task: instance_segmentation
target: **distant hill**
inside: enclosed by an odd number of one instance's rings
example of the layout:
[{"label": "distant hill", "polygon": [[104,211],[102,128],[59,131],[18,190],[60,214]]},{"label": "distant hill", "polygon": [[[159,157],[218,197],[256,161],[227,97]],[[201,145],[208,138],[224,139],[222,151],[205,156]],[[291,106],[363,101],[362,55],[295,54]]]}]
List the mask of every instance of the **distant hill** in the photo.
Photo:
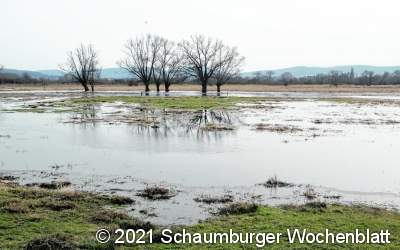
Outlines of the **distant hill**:
[{"label": "distant hill", "polygon": [[32,78],[38,79],[42,78],[47,79],[57,79],[58,77],[59,76],[55,77],[51,75],[48,75],[39,71],[20,70],[10,69],[4,68],[0,73],[10,74],[20,76],[18,77],[22,77],[25,74]]},{"label": "distant hill", "polygon": [[103,78],[120,79],[132,78],[132,76],[127,70],[119,68],[105,68],[103,69],[102,70],[101,77]]},{"label": "distant hill", "polygon": [[[278,76],[285,72],[289,72],[296,77],[310,76],[323,73],[327,73],[333,70],[345,72],[349,72],[353,68],[356,74],[360,74],[366,70],[381,74],[385,72],[393,72],[396,70],[400,70],[400,66],[380,66],[358,65],[347,65],[343,66],[323,67],[316,67],[298,66],[294,67],[271,70],[274,72],[274,76]],[[4,69],[3,73],[15,74],[21,76],[26,73],[31,77],[37,79],[42,78],[49,79],[53,80],[63,76],[65,74],[60,70],[56,69],[50,70],[42,70],[36,71],[24,70],[8,69]],[[126,70],[119,68],[104,68],[102,70],[101,77],[111,79],[124,79],[133,77]],[[269,70],[259,70],[261,71],[243,72],[241,75],[244,77],[252,77],[259,73],[264,74]]]},{"label": "distant hill", "polygon": [[[50,70],[41,70],[37,71],[23,70],[9,69],[5,68],[2,72],[8,74],[14,74],[20,76],[24,76],[22,75],[27,74],[32,78],[38,79],[41,78],[55,80],[64,75],[64,72],[60,70],[56,69]],[[104,68],[106,69],[102,69],[101,76],[102,78],[119,79],[124,79],[133,77],[125,70],[120,68]]]},{"label": "distant hill", "polygon": [[62,77],[64,75],[63,71],[56,69],[52,70],[45,70],[35,71],[45,75],[53,77]]},{"label": "distant hill", "polygon": [[[317,74],[328,73],[333,70],[345,72],[350,72],[351,68],[355,69],[354,70],[355,74],[360,74],[366,70],[381,74],[385,72],[393,72],[396,70],[400,70],[400,66],[380,66],[358,65],[343,65],[345,66],[322,67],[315,67],[299,66],[287,68],[278,69],[274,70],[270,70],[274,72],[274,76],[278,76],[286,72],[290,72],[293,76],[297,77],[312,76]],[[246,72],[242,73],[242,77],[250,77],[255,76],[258,72],[263,74],[269,70],[262,70],[260,71]]]},{"label": "distant hill", "polygon": [[[103,68],[101,72],[101,78],[120,79],[124,79],[133,77],[125,70],[120,68]],[[36,71],[38,72],[47,75],[55,77],[60,77],[64,75],[64,73],[60,70],[39,70],[41,71]]]}]

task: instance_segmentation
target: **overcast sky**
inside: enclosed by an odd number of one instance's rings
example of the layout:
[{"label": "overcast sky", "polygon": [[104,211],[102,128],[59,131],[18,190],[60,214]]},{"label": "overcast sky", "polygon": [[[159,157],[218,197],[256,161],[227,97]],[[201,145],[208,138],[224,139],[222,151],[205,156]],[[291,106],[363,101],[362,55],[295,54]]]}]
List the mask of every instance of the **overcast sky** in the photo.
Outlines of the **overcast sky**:
[{"label": "overcast sky", "polygon": [[246,59],[244,70],[272,69],[297,65],[316,66],[327,66],[351,64],[388,65],[400,65],[400,1],[395,0],[240,0],[62,0],[0,0],[0,63],[8,68],[40,70],[56,68],[65,61],[67,51],[73,49],[81,43],[92,43],[99,51],[102,67],[116,67],[116,61],[120,59],[122,47],[127,39],[147,33],[155,33],[177,41],[194,34],[204,34],[224,40],[228,44],[237,46]]}]

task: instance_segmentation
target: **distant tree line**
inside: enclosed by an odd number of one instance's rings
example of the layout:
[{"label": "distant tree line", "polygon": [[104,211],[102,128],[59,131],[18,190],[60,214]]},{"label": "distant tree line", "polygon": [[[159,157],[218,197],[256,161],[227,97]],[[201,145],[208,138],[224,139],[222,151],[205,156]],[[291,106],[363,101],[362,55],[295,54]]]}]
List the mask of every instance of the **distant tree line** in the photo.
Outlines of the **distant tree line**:
[{"label": "distant tree line", "polygon": [[49,81],[48,79],[42,78],[35,78],[31,77],[28,73],[23,73],[22,75],[18,75],[18,74],[4,72],[2,67],[0,64],[0,84],[15,84],[34,83],[36,84],[41,83],[48,83]]},{"label": "distant tree line", "polygon": [[347,72],[337,71],[333,70],[325,74],[318,74],[310,76],[295,77],[291,72],[285,72],[279,75],[275,75],[274,71],[256,72],[253,76],[244,78],[237,78],[236,81],[242,83],[256,83],[279,84],[287,85],[292,84],[327,84],[336,85],[343,84],[376,85],[400,84],[400,69],[393,72],[385,72],[381,74],[378,74],[372,71],[365,71],[360,74],[355,74],[354,69],[352,68]]}]

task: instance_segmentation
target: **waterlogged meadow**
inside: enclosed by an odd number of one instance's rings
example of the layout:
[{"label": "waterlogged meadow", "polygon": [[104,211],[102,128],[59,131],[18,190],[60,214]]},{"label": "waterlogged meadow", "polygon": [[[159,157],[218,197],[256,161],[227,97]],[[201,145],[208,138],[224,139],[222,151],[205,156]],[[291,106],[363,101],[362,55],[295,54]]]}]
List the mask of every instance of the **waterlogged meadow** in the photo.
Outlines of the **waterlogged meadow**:
[{"label": "waterlogged meadow", "polygon": [[233,95],[200,97],[191,92],[174,92],[169,97],[159,96],[145,97],[133,92],[104,92],[86,95],[76,92],[2,92],[0,102],[0,176],[11,178],[23,185],[51,187],[68,183],[67,188],[123,196],[136,201],[124,207],[130,215],[162,225],[181,224],[194,224],[217,213],[221,207],[238,202],[272,205],[303,204],[313,202],[371,205],[391,209],[400,209],[400,187],[397,157],[400,146],[400,99],[396,96],[315,94],[311,93],[237,93]]}]

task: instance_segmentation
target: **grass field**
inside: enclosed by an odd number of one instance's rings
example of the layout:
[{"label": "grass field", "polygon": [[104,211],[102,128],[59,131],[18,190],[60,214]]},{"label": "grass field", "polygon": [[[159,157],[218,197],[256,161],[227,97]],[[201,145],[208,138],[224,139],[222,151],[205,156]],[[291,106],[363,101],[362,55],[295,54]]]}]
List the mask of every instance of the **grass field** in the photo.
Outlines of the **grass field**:
[{"label": "grass field", "polygon": [[99,97],[81,98],[69,100],[69,103],[81,105],[82,104],[88,104],[107,103],[118,102],[140,104],[144,106],[156,108],[165,108],[188,109],[199,109],[220,108],[224,108],[231,107],[238,103],[252,103],[257,101],[266,99],[267,98],[247,97],[217,97],[213,96],[197,97],[192,96],[186,97],[152,97],[130,96],[101,96]]},{"label": "grass field", "polygon": [[[138,246],[126,245],[100,244],[96,242],[95,234],[98,229],[105,228],[112,231],[118,228],[129,229],[143,228],[147,230],[152,228],[155,236],[162,228],[131,217],[121,210],[127,204],[135,201],[121,197],[104,196],[80,192],[27,187],[7,184],[0,184],[0,249],[21,249],[28,246],[32,249],[42,245],[57,247],[62,246],[66,249],[177,249],[254,249],[256,244],[236,244],[232,245],[222,244],[211,245],[179,244],[147,244]],[[290,246],[297,249],[312,249],[319,247],[326,249],[374,249],[378,248],[391,249],[400,249],[400,214],[379,209],[363,207],[336,205],[327,205],[319,202],[301,206],[289,206],[277,208],[262,206],[250,206],[250,209],[232,209],[232,206],[225,210],[224,214],[192,226],[173,228],[174,232],[184,229],[191,233],[229,232],[229,228],[236,232],[262,232],[283,233],[280,243],[266,246],[272,249],[286,249]],[[311,232],[324,232],[326,228],[333,232],[352,232],[356,229],[364,230],[368,228],[372,231],[389,230],[391,244],[385,245],[329,245],[289,244],[285,234],[286,229],[306,229]]]}]

